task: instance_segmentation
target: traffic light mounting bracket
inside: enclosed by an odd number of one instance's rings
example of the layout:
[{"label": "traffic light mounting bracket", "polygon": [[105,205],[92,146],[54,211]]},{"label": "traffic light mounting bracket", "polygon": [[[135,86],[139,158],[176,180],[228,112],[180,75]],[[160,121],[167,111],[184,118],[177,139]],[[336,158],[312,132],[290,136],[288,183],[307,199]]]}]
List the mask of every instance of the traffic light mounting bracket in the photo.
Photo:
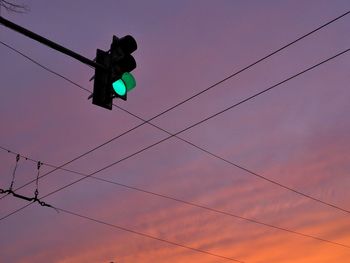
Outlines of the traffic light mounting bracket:
[{"label": "traffic light mounting bracket", "polygon": [[94,85],[92,96],[92,103],[94,104],[110,110],[112,109],[113,94],[111,85],[110,84],[110,57],[109,52],[104,51],[97,48],[96,53],[96,63],[103,65],[103,68],[95,68]]}]

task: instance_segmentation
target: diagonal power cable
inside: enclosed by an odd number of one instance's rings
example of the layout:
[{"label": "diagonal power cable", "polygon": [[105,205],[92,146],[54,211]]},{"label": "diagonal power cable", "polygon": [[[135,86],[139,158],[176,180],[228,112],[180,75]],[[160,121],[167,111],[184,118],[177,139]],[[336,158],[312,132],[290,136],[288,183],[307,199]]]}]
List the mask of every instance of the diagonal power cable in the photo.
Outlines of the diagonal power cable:
[{"label": "diagonal power cable", "polygon": [[[242,71],[238,71],[237,74],[234,74],[215,84],[203,91],[174,106],[159,114],[152,118],[147,121],[143,120],[144,122],[140,125],[136,126],[137,128],[146,123],[148,123],[157,128],[160,128],[148,122],[169,111],[195,97],[202,93],[203,93],[221,83],[238,74],[243,71],[242,69]],[[269,57],[295,42],[307,36],[325,26],[325,24],[318,29],[311,32],[306,35],[275,52],[252,64],[244,69],[245,70],[254,65]],[[61,75],[60,75],[53,71],[37,63],[33,60],[28,57],[27,58],[29,59],[33,62],[54,74],[55,74],[61,77],[75,85],[79,87],[80,87],[86,91],[88,91],[88,90],[75,83]],[[86,217],[66,210],[60,209],[63,213],[64,212],[68,213],[91,220],[92,220],[96,222],[101,223],[112,226],[113,225]],[[194,146],[199,149],[201,148],[193,144],[178,137],[176,135],[180,133],[193,127],[191,127],[191,126],[187,128],[169,137],[165,138],[166,139],[170,139],[168,138],[174,137],[178,138]],[[327,25],[331,23],[348,14],[350,12],[347,12],[341,16],[331,21],[326,24]],[[222,113],[223,112],[220,112],[216,114],[206,119],[208,120]],[[350,51],[348,50],[347,50],[327,60],[327,61],[346,52]],[[67,163],[59,167],[56,167],[55,170],[51,171],[50,173],[58,169],[60,169],[65,165],[69,163]],[[108,165],[110,166],[103,168],[98,171],[94,172],[96,173],[106,169],[110,167],[112,165]],[[250,173],[252,172],[242,167],[237,166],[237,167],[243,169]],[[85,176],[84,179],[87,177],[97,178],[92,175]],[[299,192],[295,192],[303,195],[306,197],[310,198],[310,196],[308,196]],[[203,120],[200,122],[195,124],[195,126],[205,121],[207,120]],[[4,45],[12,49],[11,47],[2,42],[0,42]],[[253,97],[251,97],[246,100],[242,102],[242,100],[239,104],[251,99]],[[203,150],[209,154],[214,155],[207,151],[208,150],[200,149]],[[133,114],[132,115],[134,116],[140,119],[142,119],[141,118]],[[340,209],[346,212],[350,212],[348,210]],[[315,67],[314,65],[314,67],[307,69],[305,72]],[[264,177],[263,177],[263,178],[269,180],[267,181],[274,182]],[[339,208],[338,207],[331,205],[329,206],[331,206],[335,208]],[[291,77],[293,78],[302,73],[296,74],[298,75]],[[311,197],[311,199],[312,199],[316,201],[318,200]],[[261,93],[253,96],[255,97],[261,94]],[[114,226],[118,228],[123,230],[123,229],[117,226]],[[162,129],[161,129],[169,134],[171,134],[170,133]],[[254,175],[255,175],[259,177],[259,175],[254,173]],[[179,245],[183,247],[188,248],[189,247]],[[193,250],[197,250],[198,249],[189,248]],[[285,82],[284,80],[282,83],[278,84],[279,85]],[[329,204],[326,203],[321,201],[323,203],[329,205]],[[125,111],[125,110],[119,107],[120,109]],[[287,188],[287,189],[292,190],[294,189]],[[319,63],[322,64],[326,61]],[[236,262],[237,260],[232,259]],[[105,145],[104,143],[101,147]],[[121,136],[117,136],[118,138]],[[119,162],[119,161],[115,163],[115,164]],[[164,140],[160,141],[163,142]],[[218,157],[221,159],[223,158]],[[76,160],[75,158],[73,161]],[[283,185],[279,185],[282,186],[283,188]],[[267,91],[262,91],[265,92]],[[83,156],[79,157],[80,158]],[[226,161],[228,160],[223,160]],[[135,231],[130,231],[133,232]],[[138,234],[140,233],[135,233]],[[148,235],[143,235],[146,236]],[[157,239],[159,238],[154,238]],[[321,240],[323,239],[318,239]]]},{"label": "diagonal power cable", "polygon": [[[126,232],[134,234],[140,236],[155,240],[175,246],[190,250],[215,257],[232,261],[244,263],[243,261],[238,260],[231,257],[227,257],[219,254],[213,253],[209,251],[198,248],[197,248],[190,246],[158,237],[138,231],[134,230],[124,227],[113,224],[87,216],[83,215],[64,209],[55,207],[56,210],[74,216],[86,219],[90,221],[117,229]],[[0,218],[0,221],[20,211],[34,203],[28,203],[28,204],[21,208],[14,211],[8,215],[2,218]]]},{"label": "diagonal power cable", "polygon": [[[224,82],[248,69],[274,55],[299,41],[305,38],[340,19],[344,17],[350,13],[350,11],[348,11],[313,30],[305,34],[293,41],[249,65],[234,73],[220,81],[203,90],[187,99],[186,99],[151,118],[149,120],[145,120],[142,118],[120,107],[115,105],[115,106],[133,116],[143,121],[143,122],[117,136],[103,143],[76,157],[71,160],[64,163],[57,168],[44,174],[41,178],[56,171],[61,168],[71,163],[96,150],[115,140],[140,127],[147,123],[152,126],[165,132],[170,135],[172,134],[165,130],[149,122],[156,118],[183,104],[192,99]],[[5,43],[0,40],[0,43],[28,59],[37,65],[50,72],[66,80],[72,84],[78,87],[87,92],[91,93],[89,90],[76,83],[46,67],[19,51]],[[175,137],[195,147],[200,150],[203,150],[214,157],[220,157],[212,154],[208,151],[176,136],[177,135],[172,136]],[[28,185],[34,181],[30,181],[17,189],[16,190],[20,189]],[[242,168],[238,165],[232,164],[240,169]]]},{"label": "diagonal power cable", "polygon": [[[282,227],[267,223],[254,219],[238,215],[228,212],[193,202],[180,199],[180,198],[170,196],[154,192],[133,186],[114,181],[104,179],[100,177],[94,176],[89,176],[89,178],[105,183],[111,184],[131,190],[158,197],[164,199],[170,200],[176,202],[217,214],[226,216],[242,220],[274,229],[301,236],[301,237],[308,238],[323,242],[329,243],[335,245],[344,247],[350,249],[348,245],[332,241],[322,238]],[[22,157],[35,163],[38,163],[39,161],[12,151],[0,145],[0,148],[7,152],[15,155],[19,155]],[[64,168],[60,168],[60,170],[76,174],[85,177],[89,175],[80,172]],[[0,221],[4,219],[9,216],[18,212],[23,209],[19,209],[14,211],[6,217],[0,218]],[[47,163],[41,163],[52,168],[57,168],[57,166]],[[24,208],[30,205],[31,204],[27,204]],[[45,195],[43,198],[47,197],[49,195]]]},{"label": "diagonal power cable", "polygon": [[[304,70],[282,81],[247,98],[225,109],[202,120],[180,131],[146,147],[113,163],[106,166],[88,175],[84,175],[84,176],[66,185],[55,190],[44,196],[45,197],[54,194],[79,182],[88,178],[121,162],[145,151],[167,140],[208,120],[239,105],[250,100],[271,90],[279,86],[284,83],[293,79],[317,67],[338,57],[350,51],[350,48],[343,51]],[[257,177],[290,191],[314,201],[344,212],[350,214],[350,211],[335,205],[331,204],[320,199],[316,198],[292,188],[284,185],[276,181],[267,178],[259,174],[247,169],[243,167],[232,164],[232,165],[236,167],[240,167],[249,173]],[[221,157],[219,158],[230,164],[231,162]],[[21,210],[21,208],[11,213],[11,215]],[[1,220],[8,217],[8,215],[0,219]],[[54,169],[61,169],[58,167]]]},{"label": "diagonal power cable", "polygon": [[186,245],[176,242],[167,240],[167,239],[156,237],[152,235],[141,232],[127,228],[123,227],[90,217],[73,212],[65,209],[60,208],[56,208],[60,211],[77,217],[79,217],[100,224],[120,230],[144,237],[155,240],[175,246],[194,251],[200,253],[223,259],[231,261],[239,262],[244,263],[244,262],[233,258],[224,256],[201,249]]},{"label": "diagonal power cable", "polygon": [[[123,161],[127,160],[168,140],[171,138],[176,136],[213,118],[219,115],[259,96],[273,89],[278,87],[283,84],[309,71],[346,53],[350,51],[350,49],[347,49],[329,58],[318,63],[290,77],[251,96],[238,102],[231,106],[226,108],[183,129],[175,133],[170,135],[163,139],[156,142],[133,153],[108,165],[93,172],[89,175],[72,182],[52,192],[55,193],[73,185],[93,175],[95,175]],[[273,180],[266,177],[234,163],[210,152],[196,145],[195,147],[204,151],[212,156],[220,159],[233,166],[243,170],[252,175],[268,182],[309,199],[333,208],[344,212],[350,214],[350,211],[312,196]],[[193,142],[189,144],[194,145]]]}]

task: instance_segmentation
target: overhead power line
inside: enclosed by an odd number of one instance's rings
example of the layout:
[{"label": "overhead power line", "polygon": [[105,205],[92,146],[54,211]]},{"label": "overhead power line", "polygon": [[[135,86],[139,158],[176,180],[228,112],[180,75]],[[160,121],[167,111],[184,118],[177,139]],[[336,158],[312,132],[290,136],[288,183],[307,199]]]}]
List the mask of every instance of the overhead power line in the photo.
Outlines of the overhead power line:
[{"label": "overhead power line", "polygon": [[91,93],[89,90],[80,85],[66,77],[45,66],[28,56],[22,52],[5,43],[2,41],[0,41],[1,44],[15,52],[27,59],[38,66],[47,71],[63,79],[81,89],[90,93]]},{"label": "overhead power line", "polygon": [[[165,199],[173,201],[197,208],[214,213],[231,217],[237,219],[243,220],[252,223],[275,229],[289,233],[298,235],[303,237],[310,238],[315,240],[324,242],[343,247],[350,249],[350,246],[315,236],[310,235],[300,232],[282,227],[276,226],[272,224],[262,222],[258,220],[238,215],[228,212],[192,202],[173,197],[167,195],[154,192],[140,188],[117,182],[109,180],[104,179],[100,177],[94,176],[89,176],[90,178],[102,182],[119,186],[130,190],[135,191]],[[31,161],[37,163],[38,161],[10,150],[0,145],[0,148],[6,151],[11,154],[18,155]],[[87,174],[72,170],[59,168],[61,170],[83,176],[88,176]],[[21,208],[14,211],[10,214],[0,219],[0,221],[6,218],[11,215],[16,213],[22,210]],[[53,168],[57,168],[57,166],[50,164],[42,162],[42,164]],[[50,193],[42,197],[43,198],[47,197],[53,193]],[[27,204],[23,209],[28,206]]]},{"label": "overhead power line", "polygon": [[180,102],[160,113],[156,115],[147,121],[149,122],[172,110],[202,94],[221,84],[245,71],[251,68],[261,62],[289,47],[303,39],[311,35],[325,27],[340,19],[344,17],[350,13],[350,11],[348,11],[343,14],[328,22],[322,25],[306,34],[305,34],[293,41],[274,51],[260,59],[239,70],[223,79],[217,82],[205,89],[184,100]]},{"label": "overhead power line", "polygon": [[[181,140],[189,144],[202,151],[207,153],[213,157],[217,158],[235,167],[245,171],[250,174],[290,191],[305,197],[311,200],[321,203],[325,205],[350,214],[350,211],[348,210],[309,195],[275,181],[250,170],[240,165],[234,163],[209,151],[190,142],[177,136],[178,135],[219,115],[252,99],[277,87],[282,84],[319,66],[344,54],[350,50],[347,49],[302,71],[276,84],[241,101],[198,122],[174,134],[171,133],[161,128],[150,123],[151,125],[156,127],[160,129],[169,134],[169,136],[132,154],[121,159],[94,172],[89,175],[90,176],[94,175],[115,165],[130,158],[151,148],[173,137],[179,138]],[[42,175],[40,178],[42,178],[46,176],[68,164],[76,160],[102,146],[107,144],[115,139],[120,137],[131,131],[129,130],[117,136],[93,149],[89,151]],[[57,192],[83,180],[85,178],[81,178],[73,182],[56,190]],[[35,181],[33,180],[16,189],[16,190],[20,189]],[[132,130],[144,124],[142,123],[139,125],[134,127]],[[5,198],[1,197],[0,199]]]},{"label": "overhead power line", "polygon": [[[173,137],[178,135],[213,118],[248,101],[273,89],[288,81],[289,81],[317,67],[342,55],[350,51],[350,49],[347,49],[329,58],[318,63],[278,83],[243,100],[214,114],[183,129],[178,132],[150,145],[143,148],[123,158],[104,167],[99,169],[87,176],[76,180],[54,191],[53,193],[60,191],[85,179],[93,175],[95,175],[121,162],[131,158],[168,140]],[[312,196],[304,193],[298,190],[292,188],[276,181],[263,176],[259,174],[241,166],[235,164],[225,159],[220,157],[220,159],[235,167],[239,168],[256,177],[271,183],[287,190],[293,192],[306,198],[317,202],[333,208],[350,214],[350,211]],[[205,150],[213,156],[218,157],[217,156]]]},{"label": "overhead power line", "polygon": [[[94,151],[113,141],[142,126],[147,123],[158,129],[170,134],[169,132],[149,122],[179,106],[206,92],[224,82],[245,71],[274,55],[291,46],[305,38],[328,26],[344,17],[350,13],[350,11],[348,11],[325,23],[311,31],[299,37],[293,41],[272,52],[267,55],[248,65],[212,85],[205,89],[182,101],[160,113],[149,119],[145,120],[134,114],[116,105],[113,105],[133,116],[143,121],[144,122],[115,137],[96,147],[61,165],[60,168],[61,168],[73,162]],[[67,81],[81,89],[87,92],[91,93],[90,91],[82,86],[71,80],[52,70],[12,47],[4,42],[0,41],[0,43],[34,63],[45,70],[57,76],[62,78]],[[51,171],[50,170],[50,174],[58,169]]]},{"label": "overhead power line", "polygon": [[[235,164],[231,162],[204,149],[176,136],[178,134],[214,117],[224,112],[225,111],[253,98],[291,79],[328,61],[348,51],[348,49],[322,62],[287,79],[265,90],[230,107],[201,121],[175,134],[172,134],[166,131],[170,136],[161,141],[147,147],[133,154],[95,172],[91,175],[106,169],[118,163],[150,148],[172,137],[176,137],[209,154],[226,162],[231,164],[236,167],[244,170],[249,173],[266,180],[277,185],[286,189],[302,195],[305,197],[343,211],[349,213],[349,211],[334,205],[315,198],[285,186],[277,182],[271,180],[249,170],[241,166]],[[53,172],[59,168],[61,168],[65,165],[72,162],[81,157],[85,155],[83,154],[74,159],[47,173],[42,176],[43,177]],[[99,148],[110,142],[110,140],[105,143],[97,147]],[[21,188],[27,185],[32,182],[30,182],[27,184],[19,188]],[[124,133],[116,137],[121,137]],[[158,128],[158,127],[150,123],[152,125]],[[92,151],[91,149],[88,153]],[[136,126],[139,127],[140,125]]]},{"label": "overhead power line", "polygon": [[[331,23],[348,14],[350,11],[322,26],[318,29],[311,32],[306,35],[275,52],[254,63],[242,70],[232,75],[213,85],[207,89],[202,91],[199,93],[172,107],[150,119],[148,121],[144,121],[142,124],[137,126],[137,128],[146,123],[150,124],[155,127],[160,128],[148,122],[154,119],[179,106],[184,103],[203,93],[221,83],[236,75],[245,70],[278,52],[290,45],[312,33]],[[179,244],[171,242],[154,237],[144,234],[130,230],[126,229],[104,222],[84,216],[68,211],[63,209],[59,209],[60,211],[71,214],[77,216],[100,223],[126,231],[151,238],[161,241],[169,243],[175,245],[179,245],[179,246],[200,252],[227,259],[239,262],[242,262],[237,260],[229,258],[224,257],[196,249]],[[90,92],[90,91],[75,83],[61,75],[37,63],[33,60],[28,57],[26,58],[29,59],[33,62],[54,74],[61,77],[86,91]],[[189,127],[167,138],[175,137],[182,139],[176,136],[178,134],[193,127]],[[350,50],[347,50],[327,60],[327,61],[336,57]],[[195,124],[195,126],[203,122],[208,120],[203,120],[200,122]],[[220,112],[209,118],[212,118],[223,112]],[[2,42],[1,43],[8,47],[12,49],[11,47]],[[89,175],[86,177],[99,178]],[[300,73],[292,77],[293,78],[303,73]],[[313,67],[305,71],[305,72],[317,66],[317,65]],[[330,242],[326,240],[318,239],[323,241]],[[286,80],[281,83],[277,85],[279,85],[287,81]],[[57,169],[63,169],[61,167],[57,167]],[[135,116],[140,119],[137,115],[131,114]],[[101,169],[102,170],[109,168],[109,167]],[[348,212],[348,210],[341,210]],[[333,244],[335,242],[329,241]],[[306,197],[309,196],[302,194]],[[319,64],[323,64],[325,61]],[[125,110],[119,107],[121,110]],[[346,244],[345,247],[349,247]],[[253,97],[260,95],[258,94]],[[325,204],[329,205],[326,202]],[[24,54],[20,54],[24,56]],[[248,98],[249,100],[252,98]],[[345,245],[339,244],[343,246]],[[265,92],[267,91],[262,91]],[[244,101],[239,104],[244,102]],[[309,235],[304,235],[307,236]]]},{"label": "overhead power line", "polygon": [[204,254],[231,261],[239,262],[244,263],[244,262],[233,258],[224,256],[204,250],[186,245],[176,242],[161,238],[141,232],[133,230],[113,224],[100,220],[73,212],[65,209],[60,208],[56,208],[60,211],[77,217],[79,217],[100,224],[114,228],[120,230],[127,232],[144,237],[155,240],[175,246],[183,248]]},{"label": "overhead power line", "polygon": [[[200,95],[206,92],[222,83],[247,70],[270,57],[291,46],[303,39],[311,35],[335,22],[348,15],[350,11],[344,13],[309,32],[303,35],[291,42],[274,51],[243,68],[230,75],[207,88],[182,101],[160,113],[151,118],[146,120],[120,107],[121,106],[113,105],[121,110],[143,121],[143,122],[117,136],[116,136],[109,140],[76,157],[71,160],[66,162],[59,166],[59,169],[75,161],[92,152],[129,133],[132,131],[137,129],[147,123],[152,126],[169,134],[170,135],[171,133],[149,122],[179,106]],[[5,43],[0,40],[0,43],[33,62],[35,64],[57,76],[62,78],[81,89],[90,93],[90,91],[82,86],[73,81],[72,81],[58,73],[44,66],[38,62],[19,51]],[[53,173],[58,169],[54,169],[43,176]],[[188,143],[188,142],[176,136],[173,136],[183,141]],[[31,183],[30,181],[28,184],[23,185],[23,187]],[[194,144],[190,143],[190,145],[195,146]],[[195,147],[197,148],[201,150],[200,147]],[[208,153],[210,152],[206,151]]]},{"label": "overhead power line", "polygon": [[[165,243],[191,250],[197,252],[205,254],[224,259],[243,263],[244,262],[233,258],[227,257],[207,251],[196,248],[182,244],[157,237],[144,233],[109,223],[86,216],[64,209],[56,207],[55,208],[56,210],[75,216],[82,218],[107,226],[124,231],[155,240]],[[21,208],[16,210],[8,215],[4,217],[0,218],[0,220],[2,220],[18,212],[32,204],[33,203],[30,203],[25,206]]]}]

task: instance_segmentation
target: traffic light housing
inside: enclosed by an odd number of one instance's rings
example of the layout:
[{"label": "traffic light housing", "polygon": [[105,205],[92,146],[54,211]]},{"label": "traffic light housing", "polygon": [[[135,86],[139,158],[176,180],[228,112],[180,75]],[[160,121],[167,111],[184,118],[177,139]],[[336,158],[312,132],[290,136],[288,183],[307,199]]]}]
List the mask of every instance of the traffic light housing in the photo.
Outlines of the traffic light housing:
[{"label": "traffic light housing", "polygon": [[97,49],[96,56],[96,63],[100,65],[101,67],[95,69],[94,88],[92,98],[93,98],[92,103],[110,110],[112,110],[113,98],[119,98],[125,101],[127,100],[127,93],[136,86],[136,80],[130,72],[136,68],[136,61],[131,55],[137,48],[137,44],[135,40],[132,36],[128,35],[121,38],[114,36],[113,37],[112,43],[109,51],[107,52]]},{"label": "traffic light housing", "polygon": [[111,59],[111,79],[113,95],[118,98],[122,99],[126,101],[127,99],[127,93],[131,90],[136,86],[136,82],[134,77],[130,72],[136,68],[136,61],[131,55],[137,48],[137,44],[135,40],[132,36],[128,35],[119,39],[115,35],[113,38],[110,51]]}]

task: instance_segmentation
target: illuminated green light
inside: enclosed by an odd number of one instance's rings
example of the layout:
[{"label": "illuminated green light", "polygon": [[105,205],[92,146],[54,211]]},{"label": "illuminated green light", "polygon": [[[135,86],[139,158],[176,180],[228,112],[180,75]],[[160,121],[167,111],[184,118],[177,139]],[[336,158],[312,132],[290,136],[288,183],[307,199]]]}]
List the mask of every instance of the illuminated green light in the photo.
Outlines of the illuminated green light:
[{"label": "illuminated green light", "polygon": [[127,92],[128,92],[135,88],[136,84],[136,81],[132,74],[131,74],[127,72],[123,74],[121,78],[111,84],[115,93],[119,96],[125,96]]},{"label": "illuminated green light", "polygon": [[122,96],[124,96],[126,94],[127,90],[127,88],[123,80],[121,79],[118,80],[114,82],[113,81],[112,87],[113,85],[113,90],[115,91],[117,95]]}]

